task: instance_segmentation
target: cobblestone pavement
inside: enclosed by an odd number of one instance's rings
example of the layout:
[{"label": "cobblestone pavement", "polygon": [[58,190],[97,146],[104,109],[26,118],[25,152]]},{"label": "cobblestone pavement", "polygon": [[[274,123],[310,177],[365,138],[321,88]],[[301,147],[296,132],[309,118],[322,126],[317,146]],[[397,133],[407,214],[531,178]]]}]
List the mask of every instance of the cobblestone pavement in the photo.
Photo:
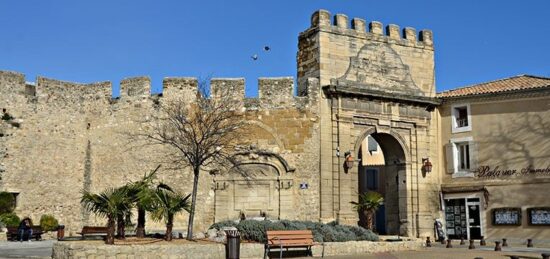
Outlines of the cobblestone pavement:
[{"label": "cobblestone pavement", "polygon": [[51,258],[52,250],[53,243],[57,241],[50,240],[45,241],[19,242],[9,242],[5,241],[0,243],[0,258]]}]

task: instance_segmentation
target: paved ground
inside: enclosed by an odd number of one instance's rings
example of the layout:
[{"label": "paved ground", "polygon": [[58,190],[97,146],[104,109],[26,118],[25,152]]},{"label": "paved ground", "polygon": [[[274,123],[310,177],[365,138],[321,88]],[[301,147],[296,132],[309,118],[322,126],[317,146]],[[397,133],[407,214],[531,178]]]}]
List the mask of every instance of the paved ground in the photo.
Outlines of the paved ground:
[{"label": "paved ground", "polygon": [[350,256],[327,256],[326,259],[455,259],[473,259],[477,257],[480,257],[484,259],[498,259],[509,258],[513,255],[521,258],[538,259],[542,258],[541,253],[550,253],[550,248],[546,247],[542,247],[528,248],[519,244],[513,247],[504,247],[502,252],[494,252],[494,246],[477,247],[473,250],[469,250],[467,245],[459,245],[455,244],[453,248],[448,249],[440,244],[434,244],[433,247],[423,249],[416,251],[408,251],[362,255]]},{"label": "paved ground", "polygon": [[53,243],[56,241],[50,240],[46,241],[19,242],[0,242],[0,258],[51,258]]},{"label": "paved ground", "polygon": [[533,251],[527,252],[510,252],[508,251],[498,252],[483,250],[472,250],[453,248],[454,249],[432,248],[428,248],[420,251],[413,251],[389,253],[384,253],[368,255],[346,256],[324,257],[328,259],[451,259],[455,258],[460,259],[473,259],[477,257],[485,259],[499,259],[508,258],[512,255],[520,256],[520,258],[542,258],[541,254]]}]

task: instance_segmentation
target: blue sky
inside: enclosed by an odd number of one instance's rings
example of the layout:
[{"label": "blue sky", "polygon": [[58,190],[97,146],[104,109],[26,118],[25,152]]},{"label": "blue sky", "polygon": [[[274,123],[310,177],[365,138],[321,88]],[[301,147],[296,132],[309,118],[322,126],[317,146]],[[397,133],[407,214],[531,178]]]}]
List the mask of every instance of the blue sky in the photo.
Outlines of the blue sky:
[{"label": "blue sky", "polygon": [[[118,88],[118,82],[125,77],[148,75],[152,78],[154,92],[160,91],[163,77],[171,76],[220,77],[245,77],[247,82],[247,96],[256,96],[257,77],[296,76],[297,34],[309,26],[311,14],[318,9],[328,9],[332,14],[343,13],[348,16],[380,21],[385,25],[392,23],[404,26],[433,30],[436,52],[436,82],[438,91],[521,74],[531,74],[550,77],[550,0],[533,1],[473,0],[451,1],[380,1],[361,0],[355,1],[299,0],[262,1],[258,0],[242,1],[175,1],[131,0],[110,1],[104,0],[86,1],[0,0],[0,21],[2,28],[0,39],[0,69],[25,73],[28,81],[34,81],[37,75],[63,80],[87,83],[110,80]],[[272,49],[266,53],[261,50],[264,45],[269,45]],[[259,54],[259,60],[253,61],[249,56]]]}]

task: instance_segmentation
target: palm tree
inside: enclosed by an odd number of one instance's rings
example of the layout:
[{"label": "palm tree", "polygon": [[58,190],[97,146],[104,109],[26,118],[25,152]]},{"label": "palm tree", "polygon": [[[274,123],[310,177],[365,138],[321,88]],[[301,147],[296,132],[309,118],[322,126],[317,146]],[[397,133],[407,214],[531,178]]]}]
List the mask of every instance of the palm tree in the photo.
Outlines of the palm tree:
[{"label": "palm tree", "polygon": [[125,188],[128,188],[128,193],[133,202],[135,202],[137,208],[138,214],[137,220],[136,235],[139,238],[144,238],[145,236],[146,209],[152,201],[153,194],[156,190],[152,189],[152,184],[156,173],[160,167],[159,164],[152,172],[148,174],[144,175],[144,177],[138,181],[127,184]]},{"label": "palm tree", "polygon": [[117,219],[131,209],[132,205],[131,201],[128,196],[126,188],[110,188],[99,194],[94,194],[87,191],[83,191],[81,202],[85,208],[99,216],[107,218],[108,222],[107,221],[108,231],[105,243],[108,244],[114,244],[115,224]]},{"label": "palm tree", "polygon": [[152,213],[152,218],[157,221],[164,220],[166,224],[165,240],[170,241],[172,240],[172,231],[174,219],[174,216],[184,210],[190,213],[191,207],[189,201],[190,194],[186,196],[182,194],[178,193],[174,191],[168,186],[162,183],[158,185],[156,190],[154,194],[154,199],[149,209]]},{"label": "palm tree", "polygon": [[374,214],[379,207],[379,206],[383,204],[384,200],[383,196],[379,193],[374,191],[368,191],[359,195],[359,202],[351,202],[355,210],[360,213],[364,213],[367,221],[367,228],[371,230],[373,229],[373,218]]}]

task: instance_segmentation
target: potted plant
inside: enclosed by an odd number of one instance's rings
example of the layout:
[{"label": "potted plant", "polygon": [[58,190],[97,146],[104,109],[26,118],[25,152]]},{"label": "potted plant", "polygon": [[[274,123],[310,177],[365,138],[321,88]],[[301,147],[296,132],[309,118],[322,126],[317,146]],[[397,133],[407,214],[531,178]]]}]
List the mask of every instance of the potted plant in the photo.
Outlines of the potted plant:
[{"label": "potted plant", "polygon": [[372,231],[373,227],[373,220],[374,214],[379,207],[379,206],[383,204],[384,200],[383,196],[379,193],[374,191],[369,191],[359,194],[359,198],[358,202],[351,201],[351,203],[356,211],[360,213],[364,213],[367,223],[367,228]]}]

